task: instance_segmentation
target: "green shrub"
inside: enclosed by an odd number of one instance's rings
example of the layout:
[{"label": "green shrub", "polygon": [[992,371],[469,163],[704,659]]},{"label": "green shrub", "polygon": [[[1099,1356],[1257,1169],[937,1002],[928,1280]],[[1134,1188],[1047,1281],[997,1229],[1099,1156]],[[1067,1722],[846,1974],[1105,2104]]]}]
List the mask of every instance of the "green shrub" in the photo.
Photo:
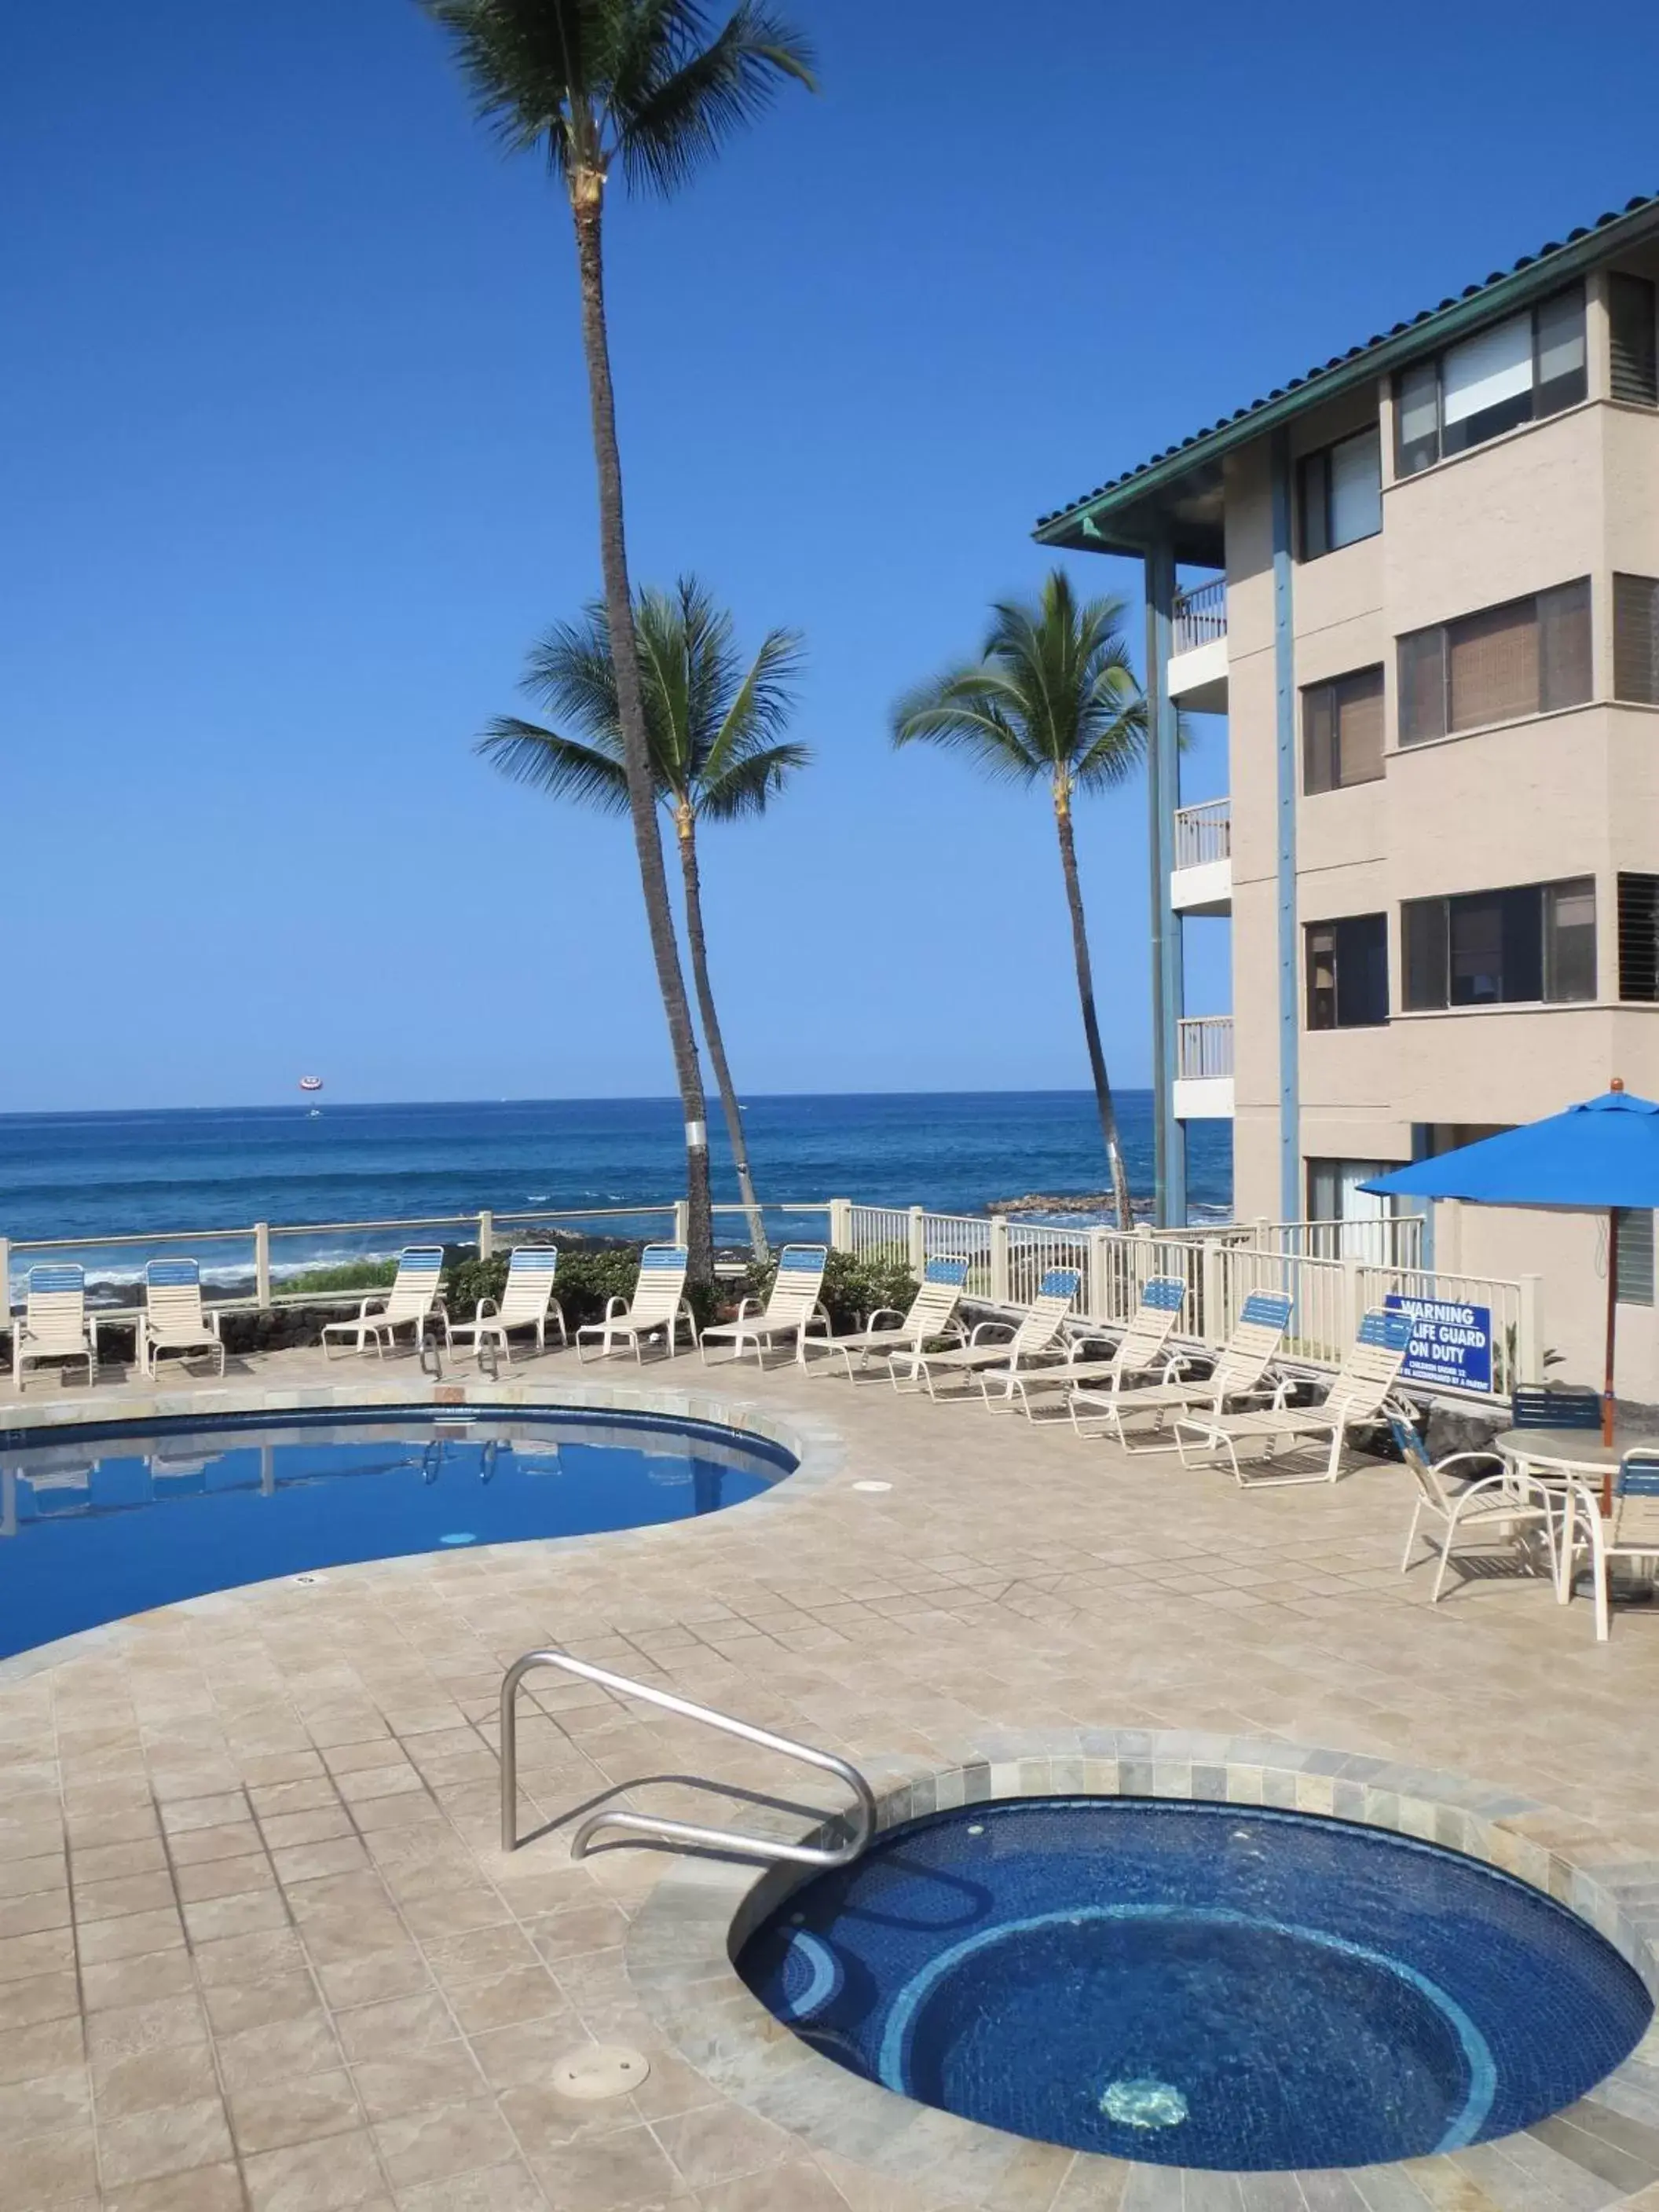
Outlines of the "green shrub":
[{"label": "green shrub", "polygon": [[916,1296],[919,1285],[906,1261],[898,1257],[863,1260],[837,1250],[830,1254],[821,1295],[837,1334],[863,1327],[870,1314],[883,1307],[905,1311]]},{"label": "green shrub", "polygon": [[[592,1251],[561,1252],[554,1288],[571,1333],[582,1324],[602,1318],[607,1300],[613,1295],[630,1298],[638,1275],[640,1247],[617,1246]],[[445,1270],[444,1286],[447,1310],[452,1322],[471,1321],[480,1298],[501,1299],[511,1256],[504,1251],[483,1261],[471,1253],[458,1259]]]},{"label": "green shrub", "polygon": [[278,1279],[272,1288],[283,1297],[302,1294],[322,1295],[337,1292],[367,1291],[389,1287],[395,1279],[397,1261],[365,1259],[308,1270],[291,1277]]}]

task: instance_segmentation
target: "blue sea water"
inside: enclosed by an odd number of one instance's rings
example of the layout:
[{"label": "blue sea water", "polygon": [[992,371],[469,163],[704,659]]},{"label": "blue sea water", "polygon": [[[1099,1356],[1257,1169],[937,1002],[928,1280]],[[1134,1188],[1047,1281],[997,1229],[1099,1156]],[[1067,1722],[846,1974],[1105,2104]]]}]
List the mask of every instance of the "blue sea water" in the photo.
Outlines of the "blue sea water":
[{"label": "blue sea water", "polygon": [[[251,1224],[407,1219],[495,1211],[584,1209],[670,1202],[683,1187],[683,1141],[678,1103],[670,1099],[341,1105],[323,1097],[314,1116],[308,1106],[0,1115],[0,1235],[16,1240],[227,1229]],[[1105,1184],[1103,1154],[1089,1093],[999,1093],[754,1097],[744,1119],[758,1193],[769,1204],[848,1198],[969,1213],[1024,1193],[1097,1193]],[[1194,1125],[1189,1175],[1194,1217],[1226,1213],[1231,1204],[1231,1126],[1221,1121]],[[1150,1196],[1153,1142],[1150,1092],[1126,1091],[1117,1101],[1127,1158],[1136,1194]],[[718,1120],[713,1123],[717,1200],[738,1197]],[[314,1254],[291,1249],[295,1261],[333,1249],[321,1238]]]}]

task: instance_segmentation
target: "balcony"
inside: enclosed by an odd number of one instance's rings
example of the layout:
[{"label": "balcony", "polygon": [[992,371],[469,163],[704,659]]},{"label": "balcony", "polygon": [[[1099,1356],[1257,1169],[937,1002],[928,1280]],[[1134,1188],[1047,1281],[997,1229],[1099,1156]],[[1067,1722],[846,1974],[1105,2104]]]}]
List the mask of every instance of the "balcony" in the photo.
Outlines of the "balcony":
[{"label": "balcony", "polygon": [[1170,881],[1170,904],[1177,913],[1197,915],[1228,915],[1231,910],[1231,798],[1224,798],[1176,811],[1173,826],[1174,863]]},{"label": "balcony", "polygon": [[1174,603],[1169,684],[1171,700],[1190,711],[1226,713],[1228,704],[1228,653],[1225,579],[1218,577],[1194,589],[1177,592]]},{"label": "balcony", "polygon": [[1233,1018],[1231,1015],[1182,1019],[1178,1024],[1176,1064],[1173,1103],[1176,1120],[1231,1119],[1234,1114]]}]

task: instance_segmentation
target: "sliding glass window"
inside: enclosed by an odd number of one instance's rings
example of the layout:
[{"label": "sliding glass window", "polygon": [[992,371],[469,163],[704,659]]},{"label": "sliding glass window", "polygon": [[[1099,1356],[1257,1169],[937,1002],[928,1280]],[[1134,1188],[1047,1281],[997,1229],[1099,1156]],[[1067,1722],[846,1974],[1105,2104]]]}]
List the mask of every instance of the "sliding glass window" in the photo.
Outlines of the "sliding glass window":
[{"label": "sliding glass window", "polygon": [[1304,792],[1310,795],[1380,779],[1383,775],[1383,672],[1379,666],[1303,690]]},{"label": "sliding glass window", "polygon": [[1596,996],[1595,898],[1593,878],[1407,902],[1401,909],[1405,1010],[1416,1012],[1507,1004],[1583,1002]]},{"label": "sliding glass window", "polygon": [[1395,379],[1396,476],[1405,477],[1529,422],[1536,421],[1583,401],[1587,395],[1584,294],[1582,283],[1554,295],[1534,307],[1485,329],[1436,357],[1406,368]]},{"label": "sliding glass window", "polygon": [[1400,743],[1403,746],[1585,702],[1593,696],[1589,580],[1581,580],[1401,637],[1398,641]]}]

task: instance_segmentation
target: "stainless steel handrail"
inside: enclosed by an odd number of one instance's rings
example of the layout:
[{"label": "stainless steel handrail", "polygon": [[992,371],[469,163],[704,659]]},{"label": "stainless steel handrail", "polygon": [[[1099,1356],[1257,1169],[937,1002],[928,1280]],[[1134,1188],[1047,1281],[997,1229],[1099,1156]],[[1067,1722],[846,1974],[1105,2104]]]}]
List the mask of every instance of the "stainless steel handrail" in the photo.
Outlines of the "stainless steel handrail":
[{"label": "stainless steel handrail", "polygon": [[843,1844],[831,1847],[798,1844],[622,1810],[601,1809],[589,1815],[575,1831],[571,1842],[572,1858],[585,1857],[593,1834],[605,1827],[619,1827],[657,1839],[716,1848],[764,1859],[828,1869],[848,1864],[862,1854],[875,1831],[876,1802],[866,1779],[848,1761],[574,1657],[552,1648],[528,1653],[515,1662],[504,1676],[501,1696],[501,1842],[504,1853],[518,1849],[517,1811],[516,1695],[523,1677],[535,1668],[550,1667],[644,1701],[837,1777],[851,1789],[857,1804],[850,1834]]}]

